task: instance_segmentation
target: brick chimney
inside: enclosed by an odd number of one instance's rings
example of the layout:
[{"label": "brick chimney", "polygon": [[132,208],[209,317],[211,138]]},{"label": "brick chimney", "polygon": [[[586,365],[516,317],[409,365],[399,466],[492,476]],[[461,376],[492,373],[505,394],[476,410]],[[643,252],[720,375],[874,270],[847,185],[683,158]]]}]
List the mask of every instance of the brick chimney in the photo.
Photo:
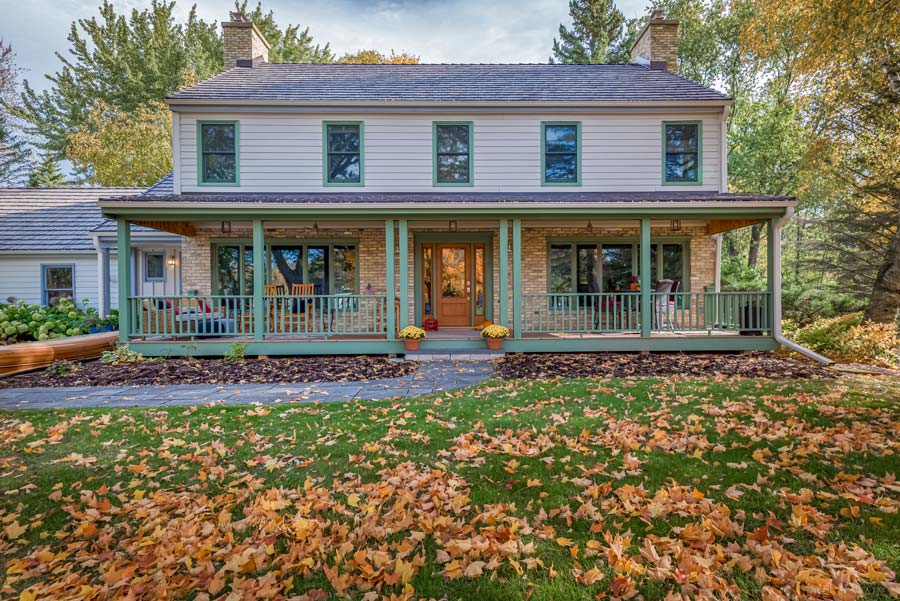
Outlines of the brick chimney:
[{"label": "brick chimney", "polygon": [[678,20],[665,19],[660,11],[654,11],[651,15],[650,19],[640,32],[631,50],[631,59],[633,63],[645,65],[654,70],[668,70],[673,72],[677,71],[678,47]]},{"label": "brick chimney", "polygon": [[240,12],[230,12],[230,22],[222,22],[223,32],[224,58],[224,65],[227,70],[233,67],[251,67],[256,64],[268,62],[269,45],[257,27]]}]

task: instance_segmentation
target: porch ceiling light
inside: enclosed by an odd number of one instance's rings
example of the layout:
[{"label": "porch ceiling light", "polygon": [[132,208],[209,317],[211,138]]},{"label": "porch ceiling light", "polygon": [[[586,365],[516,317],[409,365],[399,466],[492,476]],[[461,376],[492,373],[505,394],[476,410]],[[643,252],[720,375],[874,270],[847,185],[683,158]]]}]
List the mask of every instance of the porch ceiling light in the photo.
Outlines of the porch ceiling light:
[{"label": "porch ceiling light", "polygon": [[675,231],[676,232],[681,231],[682,227],[681,220],[677,219],[673,219],[672,221],[671,219],[670,227],[671,231]]},{"label": "porch ceiling light", "polygon": [[314,222],[314,226],[313,227],[315,234],[318,234],[319,232],[319,226],[317,222]]},{"label": "porch ceiling light", "polygon": [[221,232],[224,234],[230,234],[231,232],[231,222],[227,221],[223,221],[221,224]]},{"label": "porch ceiling light", "polygon": [[457,230],[457,221],[453,220],[451,220],[450,222],[449,220],[448,228],[450,232],[456,232]]},{"label": "porch ceiling light", "polygon": [[588,234],[592,234],[593,232],[593,226],[591,221],[589,219],[587,226],[587,232]]}]

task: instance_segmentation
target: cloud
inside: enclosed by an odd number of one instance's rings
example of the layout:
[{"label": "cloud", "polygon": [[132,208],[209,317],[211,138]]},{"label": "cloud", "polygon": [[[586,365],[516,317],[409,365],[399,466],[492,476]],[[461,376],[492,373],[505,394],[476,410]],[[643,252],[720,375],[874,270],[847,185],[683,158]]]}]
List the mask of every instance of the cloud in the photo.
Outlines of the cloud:
[{"label": "cloud", "polygon": [[[327,0],[313,1],[269,0],[263,6],[274,11],[279,22],[308,26],[315,41],[322,44],[328,42],[337,55],[362,49],[406,51],[420,56],[424,62],[546,62],[560,22],[568,23],[568,1],[562,0]],[[55,72],[60,66],[54,51],[65,52],[68,47],[67,37],[69,26],[75,19],[96,16],[99,0],[0,0],[0,13],[5,15],[0,37],[13,44],[24,77],[40,90],[47,86],[43,74]],[[233,5],[229,0],[197,0],[198,13],[206,20],[223,21]],[[637,16],[646,10],[646,0],[619,0],[618,5],[627,16]],[[138,0],[113,0],[118,12],[145,7],[150,2]],[[192,2],[180,0],[175,11],[182,18],[186,17]]]}]

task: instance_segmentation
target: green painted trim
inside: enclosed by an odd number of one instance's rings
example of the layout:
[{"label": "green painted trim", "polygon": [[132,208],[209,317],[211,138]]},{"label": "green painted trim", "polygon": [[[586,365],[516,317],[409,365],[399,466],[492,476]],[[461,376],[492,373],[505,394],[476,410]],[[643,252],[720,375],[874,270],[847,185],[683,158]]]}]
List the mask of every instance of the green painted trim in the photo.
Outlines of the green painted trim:
[{"label": "green painted trim", "polygon": [[508,352],[636,352],[640,351],[663,352],[717,352],[763,350],[775,350],[781,347],[771,336],[713,336],[679,337],[654,337],[646,338],[633,336],[615,336],[588,338],[543,338],[507,339],[504,343],[504,350]]},{"label": "green painted trim", "polygon": [[[364,127],[364,121],[354,121],[326,120],[322,122],[322,154],[323,160],[322,164],[323,184],[324,187],[364,187],[365,183],[365,171],[364,166],[365,162]],[[359,128],[360,158],[360,171],[359,182],[330,182],[328,179],[328,125],[357,125]]]},{"label": "green painted trim", "polygon": [[123,344],[128,343],[132,328],[131,305],[130,299],[132,295],[131,290],[131,237],[130,222],[120,217],[117,221],[117,257],[119,328],[119,341]]},{"label": "green painted trim", "polygon": [[509,313],[508,301],[509,269],[508,261],[509,249],[508,220],[502,218],[499,223],[499,322],[504,324],[508,323]]},{"label": "green painted trim", "polygon": [[512,222],[512,264],[513,298],[512,304],[513,308],[512,333],[515,338],[520,338],[522,330],[522,242],[521,219],[515,218]]},{"label": "green painted trim", "polygon": [[[582,180],[582,125],[580,121],[542,121],[540,130],[541,136],[541,186],[565,187],[581,186]],[[577,143],[576,152],[576,180],[573,182],[548,182],[546,178],[546,130],[547,126],[571,126],[573,124],[576,128]]]},{"label": "green painted trim", "polygon": [[213,341],[205,340],[170,342],[153,342],[133,341],[129,345],[146,356],[222,356],[229,351],[235,342],[247,342],[246,355],[288,356],[297,355],[375,355],[396,354],[403,353],[404,345],[401,341],[371,340],[338,341],[332,340],[288,340],[249,341],[245,338],[225,339]]},{"label": "green painted trim", "polygon": [[[470,187],[474,186],[474,126],[472,121],[433,121],[432,126],[432,182],[434,187]],[[437,159],[438,155],[437,142],[438,137],[437,132],[438,127],[443,125],[465,125],[468,129],[468,181],[463,183],[453,182],[439,182],[437,178]]]},{"label": "green painted trim", "polygon": [[[661,179],[664,186],[701,186],[703,183],[703,124],[702,120],[682,120],[680,121],[663,121],[661,126],[662,146],[662,153],[661,157],[662,169]],[[680,124],[693,124],[698,126],[698,160],[697,181],[692,181],[670,182],[666,180],[666,125],[678,125]]]},{"label": "green painted trim", "polygon": [[402,218],[398,220],[399,271],[399,286],[400,294],[399,299],[400,303],[399,308],[399,322],[398,326],[400,330],[409,325],[409,284],[408,280],[409,264],[408,223],[406,219]]},{"label": "green painted trim", "polygon": [[[240,187],[240,122],[237,120],[197,120],[196,125],[197,172],[197,186],[202,187]],[[201,132],[202,126],[208,124],[230,124],[234,126],[235,130],[235,182],[205,182],[203,179],[202,167],[203,163],[202,158],[203,153]]]},{"label": "green painted trim", "polygon": [[775,296],[776,292],[775,287],[776,270],[781,270],[781,265],[775,265],[775,235],[777,223],[775,219],[770,219],[767,223],[767,290],[769,293],[767,297],[767,312],[766,319],[762,322],[768,324],[773,324],[775,313]]},{"label": "green painted trim", "polygon": [[394,310],[396,297],[395,278],[395,252],[394,219],[387,219],[385,222],[385,271],[386,303],[386,311],[387,339],[394,339],[396,335],[395,310]]},{"label": "green painted trim", "polygon": [[264,338],[265,324],[264,292],[265,276],[265,249],[264,224],[262,220],[256,219],[253,223],[253,259],[254,263],[253,280],[254,284],[253,297],[254,333],[254,339],[261,342]]},{"label": "green painted trim", "polygon": [[641,291],[640,289],[641,303],[641,335],[644,339],[650,337],[652,324],[651,289],[650,275],[651,269],[651,220],[642,218],[641,223],[640,258],[640,268],[639,272]]},{"label": "green painted trim", "polygon": [[[314,217],[353,220],[364,216],[389,218],[401,210],[405,217],[428,216],[446,220],[448,212],[447,206],[432,207],[425,205],[398,207],[373,207],[363,206],[328,208],[311,208],[304,206],[257,207],[241,206],[222,208],[208,208],[199,203],[189,207],[143,207],[135,201],[134,206],[108,207],[103,208],[103,215],[110,218],[130,217],[134,220],[182,221],[186,219],[209,220],[235,219],[240,216],[247,218],[257,217],[272,221],[296,221],[300,213],[305,219]],[[714,208],[608,208],[587,203],[583,206],[557,207],[553,206],[531,207],[513,203],[506,207],[467,207],[459,205],[452,208],[453,216],[476,216],[486,219],[512,218],[517,216],[527,220],[558,219],[561,215],[624,220],[637,219],[645,217],[656,219],[689,218],[700,219],[740,219],[782,217],[785,213],[785,207],[754,207],[726,206]]]}]

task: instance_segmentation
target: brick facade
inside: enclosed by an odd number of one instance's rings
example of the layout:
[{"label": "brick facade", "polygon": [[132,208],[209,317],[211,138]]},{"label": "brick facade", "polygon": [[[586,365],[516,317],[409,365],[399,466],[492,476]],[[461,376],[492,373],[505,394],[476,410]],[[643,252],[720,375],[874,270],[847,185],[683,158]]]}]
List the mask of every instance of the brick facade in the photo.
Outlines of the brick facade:
[{"label": "brick facade", "polygon": [[[493,313],[495,320],[499,314],[499,283],[502,276],[509,277],[509,306],[512,307],[512,294],[515,286],[520,286],[522,293],[544,293],[547,288],[547,255],[548,241],[557,238],[571,240],[584,239],[585,243],[602,239],[626,238],[633,239],[639,237],[638,225],[605,226],[594,224],[592,233],[588,235],[582,227],[531,227],[526,220],[522,228],[522,282],[518,284],[512,281],[511,273],[501,275],[499,267],[499,238],[497,227],[467,228],[463,231],[480,232],[491,232],[492,281]],[[280,239],[295,240],[309,239],[326,240],[330,238],[356,241],[357,247],[360,293],[370,284],[374,293],[383,294],[386,290],[384,228],[375,228],[346,230],[321,230],[317,232],[312,229],[267,228],[265,233],[268,244]],[[252,231],[247,228],[238,228],[226,235],[212,230],[199,230],[197,236],[182,239],[182,274],[184,291],[195,290],[200,294],[212,294],[212,244],[215,239],[252,239]],[[667,225],[651,227],[651,239],[668,238],[689,238],[689,291],[700,292],[715,281],[715,240],[707,234],[703,225],[685,225],[680,232],[671,232]],[[446,232],[446,228],[411,228],[408,239],[410,255],[408,276],[409,286],[409,321],[414,323],[415,233]],[[399,273],[399,255],[395,260],[395,273]],[[399,277],[395,290],[399,293]],[[510,256],[510,272],[513,263]]]},{"label": "brick facade", "polygon": [[655,18],[650,20],[639,34],[637,40],[632,48],[631,53],[632,61],[639,57],[651,62],[665,62],[665,69],[673,72],[677,71],[678,47],[678,21]]},{"label": "brick facade", "polygon": [[223,32],[223,45],[224,65],[226,69],[234,67],[238,60],[250,60],[259,59],[263,62],[268,62],[269,45],[254,24],[247,21],[222,22]]}]

